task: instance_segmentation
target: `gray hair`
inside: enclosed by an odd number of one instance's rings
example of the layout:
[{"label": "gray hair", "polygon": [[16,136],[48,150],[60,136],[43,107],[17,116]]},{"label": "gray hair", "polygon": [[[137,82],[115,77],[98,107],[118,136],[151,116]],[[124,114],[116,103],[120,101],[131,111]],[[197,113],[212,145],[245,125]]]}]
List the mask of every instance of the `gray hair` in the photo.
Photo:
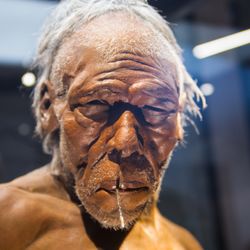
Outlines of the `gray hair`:
[{"label": "gray hair", "polygon": [[184,105],[184,109],[182,115],[182,124],[185,125],[185,121],[190,120],[188,114],[201,117],[199,109],[194,99],[201,100],[204,108],[206,105],[205,98],[195,82],[188,73],[182,61],[181,50],[177,43],[175,38],[168,24],[153,7],[148,4],[146,0],[63,0],[52,13],[45,24],[39,41],[34,63],[38,70],[39,74],[39,79],[34,91],[33,108],[37,122],[36,131],[37,134],[43,137],[44,147],[45,151],[50,153],[55,142],[52,141],[52,135],[42,135],[39,102],[41,97],[42,83],[49,78],[54,60],[58,50],[66,37],[70,36],[72,34],[82,25],[92,20],[97,17],[109,12],[120,11],[126,11],[139,17],[146,22],[147,22],[166,39],[174,55],[179,80],[180,100]]}]

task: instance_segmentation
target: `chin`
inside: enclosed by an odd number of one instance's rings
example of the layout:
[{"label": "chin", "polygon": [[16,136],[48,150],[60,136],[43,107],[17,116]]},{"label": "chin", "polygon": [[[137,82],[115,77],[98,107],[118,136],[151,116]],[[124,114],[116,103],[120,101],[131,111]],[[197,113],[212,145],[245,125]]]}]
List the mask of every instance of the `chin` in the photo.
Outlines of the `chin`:
[{"label": "chin", "polygon": [[141,214],[148,211],[150,206],[152,203],[153,192],[148,189],[139,189],[131,191],[121,190],[117,190],[108,191],[103,189],[99,189],[94,191],[88,188],[84,188],[80,183],[76,187],[76,193],[87,213],[89,213],[93,219],[97,221],[102,227],[115,230],[126,230],[130,229],[133,225],[139,218]]}]

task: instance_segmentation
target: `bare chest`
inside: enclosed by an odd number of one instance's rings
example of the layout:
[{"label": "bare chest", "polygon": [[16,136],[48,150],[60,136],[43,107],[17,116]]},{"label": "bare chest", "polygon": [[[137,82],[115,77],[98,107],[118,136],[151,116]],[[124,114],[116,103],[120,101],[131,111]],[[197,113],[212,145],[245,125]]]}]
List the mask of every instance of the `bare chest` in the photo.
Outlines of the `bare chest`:
[{"label": "bare chest", "polygon": [[120,243],[116,244],[111,243],[115,240],[108,237],[102,242],[105,244],[99,244],[97,238],[93,239],[83,230],[81,226],[76,225],[69,227],[60,225],[60,228],[47,228],[47,230],[38,235],[29,245],[25,250],[51,250],[49,249],[58,250],[122,250],[185,250],[180,245],[172,244],[169,241],[167,245],[165,240],[158,241],[154,235],[148,235],[141,232],[137,236],[137,234],[133,232],[125,237]]},{"label": "bare chest", "polygon": [[58,250],[64,250],[62,249],[69,250],[94,250],[98,249],[90,239],[84,234],[80,228],[73,228],[75,227],[69,228],[64,227],[66,228],[61,228],[53,229],[49,229],[45,232],[42,233],[32,240],[28,247],[25,248],[25,250],[51,250],[49,249]]}]

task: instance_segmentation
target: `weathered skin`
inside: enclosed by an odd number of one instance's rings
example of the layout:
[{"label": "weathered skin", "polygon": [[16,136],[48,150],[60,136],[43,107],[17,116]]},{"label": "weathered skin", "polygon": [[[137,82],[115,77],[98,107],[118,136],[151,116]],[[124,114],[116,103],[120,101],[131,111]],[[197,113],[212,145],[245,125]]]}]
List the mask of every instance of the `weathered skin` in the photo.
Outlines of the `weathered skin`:
[{"label": "weathered skin", "polygon": [[[54,151],[53,160],[49,165],[1,186],[0,193],[0,250],[31,249],[62,249],[73,250],[84,249],[132,249],[197,250],[201,248],[194,238],[185,230],[164,219],[158,211],[156,205],[159,188],[165,165],[178,141],[182,138],[180,119],[181,106],[179,102],[178,81],[172,60],[156,50],[149,51],[153,41],[153,33],[140,19],[121,13],[113,13],[96,18],[62,43],[54,62],[50,79],[45,80],[40,102],[43,134],[53,133],[58,134],[59,142]],[[58,87],[61,80],[63,88]]]},{"label": "weathered skin", "polygon": [[83,221],[80,209],[77,205],[70,200],[69,196],[62,187],[61,184],[52,177],[48,165],[17,179],[8,184],[1,186],[0,197],[1,207],[0,220],[1,218],[0,231],[0,250],[18,250],[55,249],[80,250],[85,249],[89,250],[96,249],[120,249],[124,250],[139,249],[151,250],[158,249],[170,250],[202,249],[190,233],[162,217],[155,206],[149,216],[142,217],[128,233],[124,233],[108,231],[100,228],[88,218]]}]

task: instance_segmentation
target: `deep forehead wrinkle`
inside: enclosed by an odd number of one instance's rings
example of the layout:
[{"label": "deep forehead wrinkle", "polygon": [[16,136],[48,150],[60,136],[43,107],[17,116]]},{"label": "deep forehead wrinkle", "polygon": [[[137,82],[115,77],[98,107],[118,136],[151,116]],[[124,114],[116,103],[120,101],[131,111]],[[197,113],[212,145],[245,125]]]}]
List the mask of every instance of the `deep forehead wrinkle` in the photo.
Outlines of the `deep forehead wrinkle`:
[{"label": "deep forehead wrinkle", "polygon": [[92,58],[85,63],[86,57],[83,57],[82,63],[78,64],[86,66],[77,74],[70,87],[69,94],[73,91],[75,93],[82,92],[76,95],[82,95],[88,92],[96,91],[100,88],[105,88],[107,87],[111,90],[128,92],[128,88],[133,92],[137,91],[143,88],[146,90],[151,89],[157,91],[160,89],[164,92],[166,91],[170,93],[177,94],[176,82],[174,76],[172,73],[173,65],[167,61],[163,65],[159,65],[153,58],[140,56],[126,53],[118,53],[115,57],[111,57],[110,61],[106,63],[101,59],[99,60],[98,52],[92,48],[85,48],[87,55],[91,50]]},{"label": "deep forehead wrinkle", "polygon": [[[165,63],[166,61],[171,62],[172,65],[175,65],[174,60],[167,45],[166,41],[162,42],[160,34],[157,34],[139,18],[134,15],[130,15],[127,13],[117,12],[119,13],[106,14],[95,19],[82,27],[70,37],[65,40],[60,47],[52,68],[51,80],[58,86],[62,85],[64,75],[66,74],[75,77],[79,71],[84,70],[87,65],[90,66],[92,61],[95,68],[98,69],[99,61],[109,63],[113,60],[117,60],[117,57],[123,53],[123,58],[133,55],[141,58],[146,57],[150,57],[158,61],[159,66],[164,74],[168,74],[177,79],[175,67],[169,67]],[[85,47],[92,48],[94,50],[86,50]],[[164,61],[160,59],[164,57]]]},{"label": "deep forehead wrinkle", "polygon": [[128,51],[131,53],[145,55],[145,56],[156,55],[159,50],[159,41],[157,45],[157,40],[159,40],[161,35],[154,31],[152,27],[140,18],[130,13],[119,11],[121,12],[116,12],[108,13],[96,18],[89,23],[82,27],[79,31],[74,34],[76,35],[75,39],[77,39],[77,33],[85,33],[84,42],[86,46],[90,46],[94,43],[97,50],[101,48],[103,52],[103,56],[107,59],[114,55],[119,51]]}]

